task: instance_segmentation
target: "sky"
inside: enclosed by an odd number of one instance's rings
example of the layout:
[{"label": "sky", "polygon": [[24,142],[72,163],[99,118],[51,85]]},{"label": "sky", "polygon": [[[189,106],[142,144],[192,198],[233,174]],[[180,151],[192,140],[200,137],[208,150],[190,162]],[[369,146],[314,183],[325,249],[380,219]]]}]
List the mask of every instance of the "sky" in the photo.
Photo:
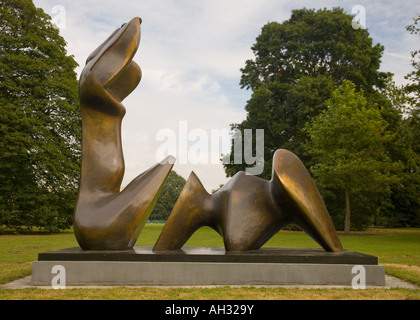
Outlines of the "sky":
[{"label": "sky", "polygon": [[356,5],[364,11],[353,11],[362,19],[375,45],[379,43],[385,48],[382,59],[381,70],[393,73],[397,85],[403,84],[405,75],[411,71],[410,52],[419,49],[419,36],[410,35],[406,28],[420,12],[420,2],[416,0],[385,1],[373,0],[343,1],[214,0],[33,0],[34,4],[48,13],[60,28],[60,33],[66,41],[68,54],[73,55],[79,66],[76,70],[79,76],[89,54],[109,36],[114,30],[135,17],[142,18],[140,46],[133,60],[140,65],[143,75],[140,84],[123,103],[127,110],[122,127],[122,139],[125,162],[125,172],[123,187],[138,175],[163,159],[166,153],[178,158],[173,169],[186,179],[193,170],[209,192],[227,181],[221,161],[215,161],[230,151],[230,146],[216,138],[218,133],[229,132],[231,123],[240,123],[246,118],[245,105],[251,94],[249,90],[241,89],[239,83],[245,61],[254,57],[251,48],[264,25],[273,21],[282,22],[289,19],[293,9],[308,8],[327,8],[340,7],[350,14]]}]

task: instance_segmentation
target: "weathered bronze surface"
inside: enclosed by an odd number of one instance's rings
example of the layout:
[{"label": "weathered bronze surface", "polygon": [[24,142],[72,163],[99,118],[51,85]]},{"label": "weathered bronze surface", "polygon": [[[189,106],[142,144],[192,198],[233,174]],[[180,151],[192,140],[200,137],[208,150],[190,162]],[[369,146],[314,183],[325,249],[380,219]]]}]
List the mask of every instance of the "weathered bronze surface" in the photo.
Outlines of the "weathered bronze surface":
[{"label": "weathered bronze surface", "polygon": [[78,197],[74,213],[74,231],[78,242],[82,249],[93,250],[119,250],[133,247],[157,200],[159,194],[174,163],[174,157],[169,157],[140,175],[120,192],[124,171],[124,163],[121,140],[121,123],[126,111],[121,102],[136,88],[141,78],[141,69],[132,59],[138,48],[140,40],[140,18],[135,18],[117,30],[89,56],[79,81],[79,91],[82,119],[82,163]]},{"label": "weathered bronze surface", "polygon": [[267,181],[240,171],[223,187],[213,195],[208,194],[195,174],[191,174],[170,215],[153,249],[157,251],[174,250],[180,249],[196,230],[203,226],[209,226],[218,232],[223,238],[226,251],[241,251],[254,250],[259,248],[284,226],[291,224],[297,224],[327,251],[342,251],[342,246],[328,212],[322,199],[309,173],[296,155],[284,149],[276,150],[273,162],[272,179]]}]

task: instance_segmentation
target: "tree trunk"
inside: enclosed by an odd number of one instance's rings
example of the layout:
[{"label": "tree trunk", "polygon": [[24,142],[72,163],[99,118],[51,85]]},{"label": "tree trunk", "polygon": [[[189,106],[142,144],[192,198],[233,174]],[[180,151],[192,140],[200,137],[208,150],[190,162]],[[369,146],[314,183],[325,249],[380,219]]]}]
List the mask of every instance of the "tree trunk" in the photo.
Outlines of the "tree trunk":
[{"label": "tree trunk", "polygon": [[345,190],[346,206],[345,221],[344,230],[344,234],[346,235],[350,234],[350,188],[348,187],[347,186]]}]

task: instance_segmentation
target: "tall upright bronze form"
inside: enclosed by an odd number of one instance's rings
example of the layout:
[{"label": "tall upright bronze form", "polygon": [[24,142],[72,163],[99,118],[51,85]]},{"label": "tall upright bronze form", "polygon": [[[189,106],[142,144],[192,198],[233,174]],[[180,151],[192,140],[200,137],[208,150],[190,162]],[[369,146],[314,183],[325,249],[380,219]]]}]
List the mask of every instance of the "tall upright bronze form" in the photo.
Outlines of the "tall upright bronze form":
[{"label": "tall upright bronze form", "polygon": [[121,140],[121,123],[126,111],[121,102],[136,88],[141,78],[141,69],[132,59],[139,47],[141,18],[135,18],[117,30],[89,56],[79,81],[79,91],[82,119],[82,163],[78,197],[74,213],[74,232],[81,248],[89,250],[119,250],[133,247],[157,200],[159,194],[174,163],[174,158],[169,157],[140,175],[120,192],[124,171],[124,163]]},{"label": "tall upright bronze form", "polygon": [[153,250],[158,251],[180,249],[195,231],[202,226],[209,226],[221,234],[227,251],[242,251],[258,249],[276,233],[285,226],[293,223],[298,225],[327,251],[341,251],[342,247],[333,224],[323,201],[309,173],[296,155],[284,149],[276,150],[273,162],[272,181],[267,181],[240,171],[222,188],[212,195],[208,194],[195,174],[191,174],[171,213]]}]

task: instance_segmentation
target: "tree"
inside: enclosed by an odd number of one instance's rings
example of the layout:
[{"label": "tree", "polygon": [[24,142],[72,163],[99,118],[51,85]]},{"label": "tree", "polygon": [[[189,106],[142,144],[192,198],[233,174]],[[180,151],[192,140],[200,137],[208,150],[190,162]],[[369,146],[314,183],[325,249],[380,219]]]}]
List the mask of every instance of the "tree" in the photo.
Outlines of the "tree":
[{"label": "tree", "polygon": [[[324,9],[316,11],[309,9],[294,10],[290,19],[282,23],[272,22],[265,25],[252,48],[256,59],[247,60],[242,70],[241,87],[252,90],[252,95],[246,106],[247,118],[242,123],[231,125],[241,132],[245,129],[264,129],[265,159],[264,171],[261,177],[269,180],[271,173],[271,160],[274,153],[278,148],[285,148],[295,153],[308,167],[312,163],[302,146],[308,138],[304,129],[305,123],[326,108],[325,101],[329,99],[333,91],[345,80],[351,80],[358,89],[363,89],[368,100],[374,99],[378,100],[377,88],[383,88],[388,74],[379,71],[380,63],[383,47],[378,44],[374,45],[367,30],[352,28],[352,17],[339,8],[330,10]],[[237,172],[244,169],[245,165],[234,163],[232,156],[230,161],[225,167],[226,176],[232,176]],[[385,108],[384,112],[392,113],[389,108]],[[232,144],[232,155],[234,151]]]},{"label": "tree", "polygon": [[[420,50],[417,50],[411,53],[412,57],[412,65],[414,69],[413,71],[409,73],[406,77],[409,81],[409,84],[406,85],[405,90],[410,96],[409,101],[410,108],[409,113],[408,122],[410,126],[413,131],[412,133],[414,137],[417,137],[414,142],[413,149],[416,155],[417,160],[416,165],[416,171],[418,175],[419,173],[420,161],[419,157],[420,149],[420,142],[418,138],[420,134]],[[420,15],[414,19],[413,24],[408,26],[407,29],[411,34],[420,35],[420,28],[418,24],[420,21]]]},{"label": "tree", "polygon": [[[395,139],[387,147],[390,153],[392,160],[401,164],[402,169],[399,175],[399,183],[392,186],[391,201],[392,205],[382,211],[381,215],[377,217],[380,224],[385,226],[402,227],[416,227],[420,226],[420,198],[417,193],[420,188],[420,143],[418,138],[420,135],[420,68],[419,51],[417,50],[411,53],[413,70],[406,77],[408,84],[400,87],[396,86],[392,79],[388,80],[384,94],[395,107],[399,109],[404,116],[396,121],[387,121],[394,124]],[[420,35],[420,28],[417,26],[420,19],[419,15],[407,29],[412,35]]]},{"label": "tree", "polygon": [[374,85],[381,85],[381,78],[386,75],[378,71],[380,64],[380,59],[384,48],[378,44],[374,45],[366,29],[354,29],[351,24],[353,17],[347,14],[340,8],[315,10],[303,8],[305,9],[293,10],[291,18],[283,23],[271,22],[264,26],[261,33],[257,38],[257,42],[252,48],[255,55],[255,60],[247,60],[245,66],[242,70],[241,87],[253,89],[272,82],[293,83],[305,75],[312,77],[319,75],[330,75],[336,83],[346,79],[355,83],[358,88],[371,92]]},{"label": "tree", "polygon": [[380,204],[390,193],[392,184],[396,182],[396,177],[393,173],[394,166],[386,151],[385,144],[392,139],[392,135],[386,130],[387,124],[377,109],[368,105],[362,91],[356,91],[356,87],[351,81],[343,81],[342,85],[334,91],[331,99],[327,102],[328,108],[322,112],[307,125],[307,129],[310,139],[305,147],[318,163],[310,168],[321,190],[332,188],[343,192],[345,196],[345,221],[344,230],[346,234],[350,233],[351,199],[356,195],[367,192],[376,196],[371,197],[371,201],[375,202],[376,198]]},{"label": "tree", "polygon": [[[403,169],[401,173],[401,181],[393,187],[391,198],[392,198],[393,208],[384,213],[385,224],[395,226],[404,227],[409,226],[416,227],[420,226],[420,198],[417,191],[420,190],[420,140],[419,142],[420,131],[420,50],[411,51],[413,70],[405,78],[410,81],[402,89],[391,85],[392,93],[388,96],[397,97],[397,104],[405,114],[397,131],[397,158],[403,165]],[[414,35],[420,35],[420,28],[418,24],[420,20],[419,14],[407,28],[410,33]]]},{"label": "tree", "polygon": [[72,56],[67,55],[65,47],[66,43],[59,33],[58,29],[52,25],[50,17],[27,0],[0,1],[0,105],[2,109],[0,115],[0,223],[19,230],[30,229],[34,226],[50,230],[57,230],[67,228],[71,225],[79,175],[81,146],[81,124],[78,100],[78,83],[74,69],[77,65]]},{"label": "tree", "polygon": [[186,181],[183,177],[179,175],[173,170],[172,170],[169,175],[160,195],[158,200],[150,216],[149,220],[167,220],[186,182]]},{"label": "tree", "polygon": [[[314,77],[302,76],[294,85],[284,84],[274,82],[267,85],[263,85],[255,89],[245,108],[247,112],[247,118],[242,123],[238,124],[232,125],[232,129],[236,129],[236,134],[243,134],[245,129],[264,129],[264,170],[260,177],[267,179],[271,178],[272,157],[275,151],[280,148],[291,150],[308,166],[309,161],[307,155],[303,149],[303,143],[307,140],[307,136],[304,130],[305,123],[314,116],[318,115],[321,111],[325,109],[325,101],[330,98],[331,94],[334,89],[334,83],[331,77],[322,75]],[[239,171],[245,171],[246,167],[245,160],[240,164],[234,163],[232,156],[230,162],[224,165],[227,176],[233,176]],[[231,155],[234,150],[233,145]]]},{"label": "tree", "polygon": [[[412,107],[412,113],[413,111],[418,118],[420,110],[420,50],[416,50],[411,52],[412,60],[412,67],[415,69],[406,76],[409,81],[405,88],[408,93],[412,95],[410,103]],[[414,20],[412,24],[407,27],[407,30],[412,34],[416,35],[420,35],[420,27],[417,25],[420,21],[420,14]]]},{"label": "tree", "polygon": [[420,199],[419,195],[420,185],[420,153],[418,140],[420,135],[419,129],[420,125],[419,117],[411,116],[402,120],[396,136],[396,143],[399,151],[397,160],[401,163],[402,167],[400,174],[400,181],[392,186],[392,192],[391,196],[392,206],[383,212],[382,220],[382,224],[386,226],[399,227],[420,227]]}]

